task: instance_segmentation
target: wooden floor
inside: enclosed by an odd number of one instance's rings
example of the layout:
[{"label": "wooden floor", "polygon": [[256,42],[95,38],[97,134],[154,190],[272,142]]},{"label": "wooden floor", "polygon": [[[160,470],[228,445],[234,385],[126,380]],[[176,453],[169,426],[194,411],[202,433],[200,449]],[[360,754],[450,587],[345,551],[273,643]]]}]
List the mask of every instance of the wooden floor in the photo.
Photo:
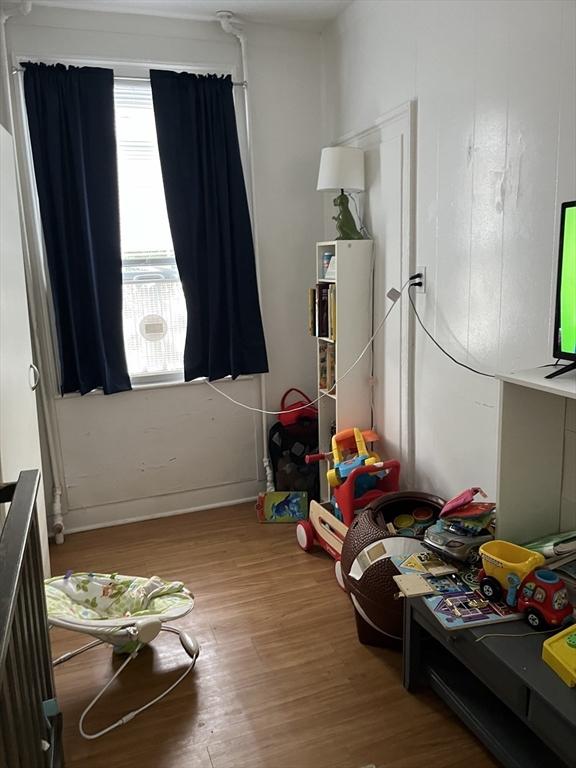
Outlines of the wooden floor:
[{"label": "wooden floor", "polygon": [[[358,644],[350,603],[333,578],[333,563],[324,553],[305,554],[296,545],[293,525],[258,525],[251,504],[67,536],[65,545],[51,548],[53,574],[74,570],[160,576],[184,581],[196,595],[196,609],[180,623],[200,641],[201,653],[195,670],[170,696],[128,724],[93,742],[79,736],[77,725],[81,711],[118,665],[108,648],[95,649],[55,669],[59,700],[64,716],[67,768],[354,768],[372,764],[380,768],[458,767],[482,768],[496,765],[476,740],[430,692],[412,696],[403,690],[400,679],[401,656],[396,652],[371,649]],[[164,634],[139,656],[99,704],[87,722],[87,730],[98,730],[159,693],[176,676],[186,659],[176,637]],[[86,643],[86,637],[58,629],[52,633],[54,655]]]}]

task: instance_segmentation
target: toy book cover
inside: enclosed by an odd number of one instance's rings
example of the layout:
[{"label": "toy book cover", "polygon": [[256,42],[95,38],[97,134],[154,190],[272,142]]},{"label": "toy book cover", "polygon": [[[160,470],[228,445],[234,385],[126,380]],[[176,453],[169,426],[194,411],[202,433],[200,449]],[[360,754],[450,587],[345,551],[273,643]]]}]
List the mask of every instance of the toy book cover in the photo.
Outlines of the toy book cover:
[{"label": "toy book cover", "polygon": [[401,574],[419,573],[426,577],[447,575],[458,571],[458,567],[449,565],[435,554],[429,551],[420,551],[407,556],[393,556],[390,558]]},{"label": "toy book cover", "polygon": [[442,578],[443,584],[436,584],[436,579],[430,579],[441,594],[423,598],[426,605],[443,627],[449,631],[466,628],[472,626],[480,626],[512,620],[520,619],[522,614],[514,611],[504,603],[496,603],[488,601],[480,592],[470,590],[463,580],[453,576]]},{"label": "toy book cover", "polygon": [[434,554],[427,552],[420,552],[407,557],[392,557],[395,566],[402,574],[420,573],[429,583],[436,590],[437,594],[423,597],[425,604],[444,628],[449,631],[465,628],[471,626],[481,626],[521,618],[522,614],[515,612],[503,602],[489,602],[478,590],[478,568],[469,567],[456,573],[449,566],[444,574],[439,567],[443,562]]},{"label": "toy book cover", "polygon": [[257,517],[260,523],[294,523],[308,518],[308,494],[304,491],[275,491],[259,495],[256,506]]}]

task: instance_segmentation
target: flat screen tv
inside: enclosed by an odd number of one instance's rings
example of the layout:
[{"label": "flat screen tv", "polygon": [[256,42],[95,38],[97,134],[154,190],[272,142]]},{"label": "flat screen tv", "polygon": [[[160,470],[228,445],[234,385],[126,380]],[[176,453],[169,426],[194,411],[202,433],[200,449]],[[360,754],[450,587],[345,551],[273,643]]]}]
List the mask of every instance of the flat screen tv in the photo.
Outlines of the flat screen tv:
[{"label": "flat screen tv", "polygon": [[555,313],[554,344],[553,355],[558,359],[574,361],[569,365],[558,368],[545,378],[551,378],[576,369],[576,201],[562,203],[561,211],[559,255]]}]

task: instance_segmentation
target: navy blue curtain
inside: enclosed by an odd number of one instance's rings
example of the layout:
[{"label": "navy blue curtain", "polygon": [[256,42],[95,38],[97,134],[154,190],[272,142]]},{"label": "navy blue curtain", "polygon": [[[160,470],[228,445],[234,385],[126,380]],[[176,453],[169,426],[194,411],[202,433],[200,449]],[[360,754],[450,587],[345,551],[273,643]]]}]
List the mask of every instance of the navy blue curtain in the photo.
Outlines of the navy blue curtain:
[{"label": "navy blue curtain", "polygon": [[101,387],[106,394],[131,389],[125,358],[122,321],[122,277],[112,70],[97,68],[82,68],[26,63],[24,77],[25,97],[49,273],[55,310],[60,359],[62,393],[79,391],[83,394]]},{"label": "navy blue curtain", "polygon": [[259,304],[252,233],[239,147],[231,78],[152,70],[150,73],[159,150],[167,207],[175,254],[187,307],[187,329],[184,362],[185,380],[206,376],[211,380],[225,377],[268,372],[268,364]]}]

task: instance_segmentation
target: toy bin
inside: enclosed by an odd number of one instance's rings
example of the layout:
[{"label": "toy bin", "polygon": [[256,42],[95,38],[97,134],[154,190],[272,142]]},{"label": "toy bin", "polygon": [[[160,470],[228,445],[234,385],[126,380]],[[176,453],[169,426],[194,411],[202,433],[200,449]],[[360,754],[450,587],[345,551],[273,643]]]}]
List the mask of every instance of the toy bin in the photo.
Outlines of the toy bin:
[{"label": "toy bin", "polygon": [[341,561],[341,571],[343,583],[353,605],[358,637],[362,644],[374,646],[399,648],[402,642],[404,601],[395,598],[399,590],[393,578],[399,572],[391,558],[395,556],[407,557],[413,554],[424,551],[422,544],[414,535],[405,536],[405,528],[398,528],[398,535],[391,535],[387,524],[402,516],[418,517],[428,523],[429,518],[436,519],[446,501],[434,495],[412,491],[403,491],[384,495],[370,503],[367,508],[357,516],[350,526],[342,546]]}]

